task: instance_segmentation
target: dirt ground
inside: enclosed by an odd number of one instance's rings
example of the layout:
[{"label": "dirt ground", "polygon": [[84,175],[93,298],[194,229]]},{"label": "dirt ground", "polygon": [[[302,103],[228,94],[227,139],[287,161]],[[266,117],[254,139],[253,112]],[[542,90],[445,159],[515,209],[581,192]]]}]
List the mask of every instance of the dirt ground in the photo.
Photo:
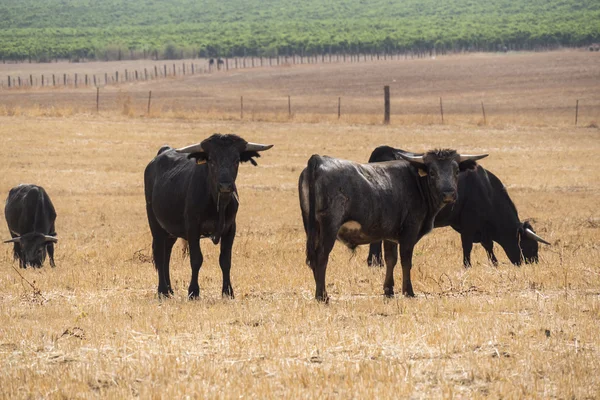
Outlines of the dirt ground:
[{"label": "dirt ground", "polygon": [[[45,186],[58,212],[56,268],[18,270],[9,244],[0,249],[0,398],[142,397],[355,398],[597,398],[600,392],[600,210],[600,131],[595,127],[528,123],[534,114],[527,114],[523,124],[507,120],[485,126],[468,121],[443,125],[411,120],[409,124],[380,124],[298,117],[290,121],[240,121],[214,113],[205,118],[193,113],[155,115],[151,118],[107,110],[100,113],[51,113],[26,106],[28,97],[47,93],[3,91],[0,97],[25,104],[0,118],[0,158],[0,194],[25,181]],[[422,239],[416,247],[412,275],[416,298],[383,298],[383,269],[366,267],[366,247],[352,253],[338,242],[331,256],[327,278],[330,305],[314,302],[314,278],[304,263],[304,238],[296,182],[310,155],[316,153],[365,162],[373,148],[384,143],[418,152],[437,147],[450,147],[466,153],[490,153],[481,163],[503,181],[523,220],[529,218],[538,233],[553,245],[541,247],[539,264],[514,267],[497,245],[498,267],[490,265],[481,246],[474,245],[472,269],[463,269],[459,235],[449,228],[437,229]],[[237,298],[222,300],[218,247],[203,239],[204,263],[200,273],[201,300],[187,301],[190,267],[179,243],[173,251],[171,274],[176,296],[162,301],[156,297],[157,277],[151,261],[151,237],[146,220],[142,178],[144,168],[163,144],[181,146],[197,142],[214,132],[237,133],[248,140],[276,145],[258,160],[258,167],[242,164],[237,182],[240,194],[237,234],[233,249],[232,282]],[[599,66],[591,62],[579,69],[561,64],[581,55],[581,64],[591,56],[573,52],[532,55],[480,56],[489,68],[508,59],[563,58],[538,77],[544,83],[563,77],[557,93],[584,93],[589,101],[599,101],[591,78]],[[530,91],[513,84],[492,92],[521,93],[514,98],[525,99]],[[47,91],[66,102],[75,102],[80,91]],[[314,71],[314,66],[267,71],[271,74]],[[464,58],[447,58],[459,75]],[[224,73],[195,79],[228,82]],[[499,67],[497,81],[517,79]],[[347,82],[346,93],[370,93]],[[181,86],[180,98],[186,98],[185,80],[169,82]],[[0,238],[10,237],[5,223],[1,223]],[[274,83],[266,93],[286,93]],[[248,94],[259,84],[248,78]],[[413,98],[421,102],[418,85],[414,85]],[[309,77],[284,79],[306,84]],[[552,72],[560,68],[573,72],[567,76]],[[434,60],[421,60],[413,64],[436,65]],[[244,81],[242,76],[232,74],[231,81]]]}]

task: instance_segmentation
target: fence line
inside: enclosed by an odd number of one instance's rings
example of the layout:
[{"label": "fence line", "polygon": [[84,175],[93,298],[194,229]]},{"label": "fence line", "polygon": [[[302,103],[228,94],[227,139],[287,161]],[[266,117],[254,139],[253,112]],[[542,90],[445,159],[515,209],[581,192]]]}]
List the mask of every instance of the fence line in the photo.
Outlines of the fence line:
[{"label": "fence line", "polygon": [[[234,69],[247,69],[309,64],[357,63],[358,62],[397,61],[418,58],[436,57],[435,51],[414,51],[416,52],[378,53],[360,53],[356,54],[336,53],[324,53],[320,55],[287,55],[268,57],[245,57],[215,58],[207,59],[203,62],[187,61],[173,63],[171,69],[166,62],[162,64],[162,69],[157,63],[152,67],[141,67],[131,70],[124,67],[120,75],[118,70],[112,72],[99,72],[94,74],[86,73],[84,82],[79,81],[77,76],[80,72],[71,74],[63,73],[63,79],[62,86],[71,87],[81,87],[114,85],[124,83],[163,79],[228,71]],[[0,78],[0,89],[18,89],[44,87],[60,87],[60,82],[56,80],[55,73],[42,73],[39,80],[34,74],[28,74],[27,79],[22,79],[20,74],[8,74]]]},{"label": "fence line", "polygon": [[[406,116],[427,115],[434,119],[436,114],[434,104],[438,107],[442,125],[447,122],[446,117],[448,115],[463,118],[466,116],[475,116],[479,115],[482,118],[477,120],[477,125],[488,125],[488,114],[483,101],[476,101],[472,103],[461,101],[457,102],[447,101],[444,103],[441,95],[438,104],[432,103],[430,108],[425,104],[426,113],[421,113],[412,111],[408,113],[402,111],[407,109],[401,103],[398,107],[399,111],[395,115],[401,118]],[[281,103],[281,108],[267,107],[263,112],[264,115],[278,115],[282,117],[287,114],[287,120],[293,120],[297,113],[292,111],[292,96],[288,95],[277,99]],[[251,114],[251,120],[256,115],[261,115],[260,110],[256,111],[257,103],[247,102],[242,94],[239,98],[239,120],[243,120],[248,118],[246,114]],[[391,95],[390,86],[384,86],[383,107],[384,119],[379,121],[386,125],[390,123],[392,113],[391,106]],[[578,123],[581,105],[578,98],[574,104],[570,106],[565,106],[563,111],[559,117],[566,123],[572,123],[571,111],[574,107],[575,117],[575,125],[579,124]],[[316,113],[325,116],[329,115],[334,119],[337,113],[337,119],[340,120],[342,116],[342,96],[337,97],[337,105],[332,98],[330,113]],[[365,112],[357,111],[347,111],[343,117],[363,116],[368,115],[375,116],[373,107],[366,107]],[[157,114],[151,113],[151,107],[154,93],[150,90],[147,97],[147,104],[145,108],[146,115],[160,115],[163,110],[159,110]],[[443,107],[449,105],[450,109],[454,108],[458,105],[462,107],[469,107],[471,103],[473,106],[471,112],[460,112],[456,111],[448,113]],[[95,91],[95,109],[96,113],[100,113],[100,106],[101,88],[97,87]],[[226,107],[217,112],[224,114],[224,115],[233,114],[231,107]],[[591,118],[590,124],[596,126],[597,122],[594,118],[596,115],[596,110],[586,117]],[[117,94],[117,98],[112,102],[118,110],[122,101]],[[501,108],[497,113],[497,117],[501,118],[506,115],[506,109]],[[115,107],[108,106],[106,100],[104,100],[104,111],[114,111]],[[127,97],[128,110],[126,114],[130,115],[131,104],[129,95]],[[599,106],[593,104],[586,107],[600,110]],[[265,100],[264,98],[255,98],[259,103]],[[315,114],[310,112],[298,114],[301,115]],[[275,98],[267,99],[273,104]],[[192,109],[187,111],[195,112],[200,111]],[[115,96],[113,91],[108,97]],[[480,107],[480,113],[474,110]],[[303,106],[295,106],[295,110]],[[303,104],[302,101],[294,104]],[[247,108],[251,110],[247,113]],[[375,105],[372,101],[371,106]],[[178,113],[183,110],[177,110]],[[597,116],[600,117],[600,111]]]}]

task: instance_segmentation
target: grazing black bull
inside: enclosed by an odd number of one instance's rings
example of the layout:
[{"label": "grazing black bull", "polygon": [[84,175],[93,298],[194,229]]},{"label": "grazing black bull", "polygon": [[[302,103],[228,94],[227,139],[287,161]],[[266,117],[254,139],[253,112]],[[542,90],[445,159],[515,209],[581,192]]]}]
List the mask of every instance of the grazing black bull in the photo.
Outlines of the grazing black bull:
[{"label": "grazing black bull", "polygon": [[5,241],[5,243],[14,243],[13,252],[15,260],[19,260],[20,267],[25,268],[29,265],[35,268],[41,267],[48,254],[51,266],[55,268],[54,255],[54,245],[57,241],[55,227],[56,213],[53,205],[47,193],[42,187],[30,184],[22,184],[11,189],[7,198],[5,208],[5,216],[12,239]]},{"label": "grazing black bull", "polygon": [[[400,245],[400,254],[403,276],[402,293],[407,296],[414,296],[410,275],[413,250],[416,243],[433,228],[434,218],[445,204],[455,201],[457,194],[457,181],[459,169],[463,164],[486,156],[462,156],[453,150],[435,150],[424,154],[402,155],[403,161],[394,161],[383,163],[365,164],[315,155],[311,157],[299,180],[299,191],[303,222],[307,236],[306,253],[306,262],[313,271],[316,284],[316,299],[323,301],[328,301],[325,285],[326,269],[329,255],[337,238],[351,248],[386,239],[386,247]],[[384,285],[384,294],[389,297],[394,296],[394,282],[393,271],[397,261],[397,252],[388,251],[386,255],[387,270]]]},{"label": "grazing black bull", "polygon": [[[528,221],[520,222],[517,210],[502,183],[496,176],[474,162],[463,164],[458,181],[458,198],[456,202],[445,206],[435,218],[434,227],[441,227],[450,226],[461,234],[464,267],[468,267],[472,264],[470,257],[473,243],[481,243],[487,253],[488,257],[493,264],[497,265],[497,259],[493,251],[493,242],[497,242],[504,250],[511,262],[517,266],[523,262],[528,263],[538,262],[538,242],[550,244],[537,235]],[[411,154],[401,150],[386,146],[380,146],[374,150],[369,159],[369,163],[403,159],[401,154]],[[368,265],[382,265],[382,242],[371,243],[368,259]]]},{"label": "grazing black bull", "polygon": [[203,259],[199,242],[200,238],[210,237],[215,245],[221,242],[219,262],[223,275],[222,295],[234,298],[234,293],[230,283],[231,252],[236,230],[236,215],[239,203],[235,182],[240,162],[250,161],[253,165],[257,165],[253,157],[260,157],[258,152],[269,149],[273,146],[249,143],[238,136],[215,134],[200,143],[176,150],[164,145],[146,168],[144,177],[147,214],[153,240],[152,246],[154,263],[159,277],[158,291],[159,295],[170,296],[173,292],[170,280],[169,267],[171,250],[178,237],[188,241],[192,275],[188,293],[189,298],[199,297],[198,275]]}]

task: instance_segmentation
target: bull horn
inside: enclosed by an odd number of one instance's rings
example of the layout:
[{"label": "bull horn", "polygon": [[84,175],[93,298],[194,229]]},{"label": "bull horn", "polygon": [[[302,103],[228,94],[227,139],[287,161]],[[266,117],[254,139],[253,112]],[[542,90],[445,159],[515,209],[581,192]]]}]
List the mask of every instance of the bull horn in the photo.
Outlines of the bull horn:
[{"label": "bull horn", "polygon": [[58,240],[59,239],[53,236],[48,235],[44,235],[44,238],[46,242],[51,242],[56,243]]},{"label": "bull horn", "polygon": [[201,143],[198,143],[174,150],[177,152],[180,153],[200,153],[204,152],[203,148]]},{"label": "bull horn", "polygon": [[14,238],[13,238],[9,240],[4,241],[4,243],[20,243],[21,241],[21,237],[19,236]]},{"label": "bull horn", "polygon": [[488,154],[483,154],[481,155],[460,155],[459,163],[469,160],[473,160],[474,161],[484,158],[488,156]]},{"label": "bull horn", "polygon": [[530,229],[526,228],[528,229],[525,229],[525,235],[529,238],[545,244],[547,245],[551,245],[552,244],[548,242],[543,239],[535,233]]},{"label": "bull horn", "polygon": [[412,155],[400,152],[398,154],[405,160],[411,162],[417,163],[420,164],[424,164],[424,162],[423,155]]},{"label": "bull horn", "polygon": [[248,142],[246,146],[245,151],[264,151],[269,149],[273,147],[273,145],[266,145]]}]

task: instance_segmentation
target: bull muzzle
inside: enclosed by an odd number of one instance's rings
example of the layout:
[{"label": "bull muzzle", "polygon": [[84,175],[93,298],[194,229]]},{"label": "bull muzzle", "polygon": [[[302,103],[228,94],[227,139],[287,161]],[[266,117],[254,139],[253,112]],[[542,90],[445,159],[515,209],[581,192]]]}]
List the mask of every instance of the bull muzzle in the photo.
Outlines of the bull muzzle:
[{"label": "bull muzzle", "polygon": [[447,204],[455,202],[457,198],[457,194],[456,191],[452,190],[453,191],[446,191],[442,192],[441,197],[441,199],[444,204]]}]

